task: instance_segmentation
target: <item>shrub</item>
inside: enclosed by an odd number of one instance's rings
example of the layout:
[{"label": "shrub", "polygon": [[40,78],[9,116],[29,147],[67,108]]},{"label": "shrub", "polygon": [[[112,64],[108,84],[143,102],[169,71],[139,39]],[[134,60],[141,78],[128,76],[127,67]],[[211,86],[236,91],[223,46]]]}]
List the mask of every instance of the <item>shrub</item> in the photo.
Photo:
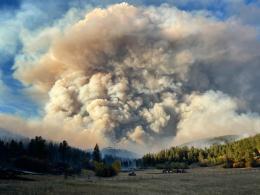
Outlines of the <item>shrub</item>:
[{"label": "shrub", "polygon": [[233,168],[233,161],[230,159],[225,159],[224,163],[223,168]]},{"label": "shrub", "polygon": [[158,169],[168,169],[170,167],[164,163],[165,164],[157,164],[156,167]]},{"label": "shrub", "polygon": [[258,167],[259,166],[257,162],[257,160],[253,159],[248,159],[245,163],[245,167]]},{"label": "shrub", "polygon": [[113,162],[112,167],[114,169],[117,175],[121,170],[121,162],[117,160],[118,161]]},{"label": "shrub", "polygon": [[253,167],[260,167],[260,158],[258,159],[256,159],[253,164]]},{"label": "shrub", "polygon": [[103,177],[111,177],[117,175],[117,173],[115,169],[110,165],[107,165],[103,163],[95,162],[95,169],[94,169],[96,176]]},{"label": "shrub", "polygon": [[245,162],[244,161],[240,161],[238,162],[234,162],[232,166],[234,168],[244,168],[245,166]]},{"label": "shrub", "polygon": [[208,167],[209,164],[207,160],[205,159],[199,161],[199,166],[202,167]]},{"label": "shrub", "polygon": [[157,164],[156,167],[158,169],[187,169],[189,168],[188,164],[187,164],[183,162],[173,162],[171,163]]},{"label": "shrub", "polygon": [[171,168],[174,169],[188,169],[189,168],[187,164],[182,162],[172,162],[170,165]]}]

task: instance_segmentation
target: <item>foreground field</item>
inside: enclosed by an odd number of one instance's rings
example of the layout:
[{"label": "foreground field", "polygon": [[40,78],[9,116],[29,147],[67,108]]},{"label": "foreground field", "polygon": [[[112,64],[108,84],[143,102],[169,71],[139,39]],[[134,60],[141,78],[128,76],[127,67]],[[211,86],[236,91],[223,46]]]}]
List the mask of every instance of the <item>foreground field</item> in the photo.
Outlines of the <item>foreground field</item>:
[{"label": "foreground field", "polygon": [[51,195],[64,194],[89,194],[98,195],[103,194],[108,195],[121,194],[128,195],[147,194],[151,195],[156,194],[232,194],[260,194],[260,169],[232,169],[210,168],[198,168],[188,170],[188,172],[183,174],[161,174],[161,172],[157,170],[138,171],[137,176],[131,177],[126,174],[128,173],[122,173],[114,178],[102,179],[94,177],[81,176],[65,179],[61,176],[27,176],[35,181],[12,181],[0,180],[0,194],[24,194],[28,195],[33,194],[46,194]]}]

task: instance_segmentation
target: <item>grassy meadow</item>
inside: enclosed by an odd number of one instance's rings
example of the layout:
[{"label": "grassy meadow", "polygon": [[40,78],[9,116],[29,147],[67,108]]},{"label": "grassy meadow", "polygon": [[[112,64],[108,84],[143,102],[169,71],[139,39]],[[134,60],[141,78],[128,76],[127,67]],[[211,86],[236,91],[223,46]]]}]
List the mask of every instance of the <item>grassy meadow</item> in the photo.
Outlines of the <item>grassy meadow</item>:
[{"label": "grassy meadow", "polygon": [[101,195],[99,194],[112,195],[122,194],[127,195],[139,195],[180,194],[244,194],[248,195],[255,194],[260,194],[260,169],[234,169],[212,168],[196,168],[187,170],[187,173],[182,173],[162,174],[160,170],[153,170],[137,171],[137,176],[130,176],[126,173],[120,173],[119,175],[112,178],[99,178],[90,173],[73,177],[66,178],[65,180],[63,176],[44,175],[24,176],[34,181],[3,180],[0,180],[0,194],[6,195],[11,194],[18,194],[31,195],[46,194],[51,195],[82,194]]}]

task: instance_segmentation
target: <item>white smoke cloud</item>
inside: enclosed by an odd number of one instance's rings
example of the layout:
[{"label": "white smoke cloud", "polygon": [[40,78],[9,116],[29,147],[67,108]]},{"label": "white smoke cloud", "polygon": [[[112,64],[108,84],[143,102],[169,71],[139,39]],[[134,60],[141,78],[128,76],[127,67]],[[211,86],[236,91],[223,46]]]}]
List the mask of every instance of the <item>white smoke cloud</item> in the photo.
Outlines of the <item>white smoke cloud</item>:
[{"label": "white smoke cloud", "polygon": [[[12,121],[19,121],[21,127],[20,132],[30,136],[40,134],[55,140],[67,139],[77,146],[85,147],[97,142],[103,146],[114,144],[124,147],[134,148],[142,152],[149,149],[156,150],[174,143],[181,143],[195,139],[220,135],[250,133],[260,132],[258,114],[251,112],[250,101],[258,97],[252,84],[255,80],[258,71],[260,46],[257,40],[257,33],[253,28],[243,25],[234,19],[225,21],[219,21],[215,18],[201,13],[189,13],[165,5],[158,7],[135,7],[123,2],[104,9],[95,9],[79,20],[74,10],[72,15],[68,14],[63,20],[53,26],[35,32],[34,37],[27,33],[23,40],[24,44],[23,52],[16,58],[15,71],[15,77],[30,88],[30,93],[37,93],[37,97],[45,103],[45,113],[42,119],[36,122],[23,122],[19,119],[8,116],[0,116],[0,120],[10,121],[0,124],[2,128],[19,130]],[[70,21],[65,24],[69,15]],[[230,78],[236,73],[236,78]],[[250,98],[244,95],[250,93]]]},{"label": "white smoke cloud", "polygon": [[242,135],[244,134],[251,135],[259,133],[260,125],[260,118],[258,114],[254,113],[238,113],[238,105],[236,100],[218,91],[208,91],[203,94],[192,94],[188,96],[186,102],[180,106],[181,115],[181,119],[178,124],[178,132],[175,138],[175,141],[180,142],[187,142],[198,139],[204,138],[208,138],[212,137],[212,135],[216,136],[229,135]]}]

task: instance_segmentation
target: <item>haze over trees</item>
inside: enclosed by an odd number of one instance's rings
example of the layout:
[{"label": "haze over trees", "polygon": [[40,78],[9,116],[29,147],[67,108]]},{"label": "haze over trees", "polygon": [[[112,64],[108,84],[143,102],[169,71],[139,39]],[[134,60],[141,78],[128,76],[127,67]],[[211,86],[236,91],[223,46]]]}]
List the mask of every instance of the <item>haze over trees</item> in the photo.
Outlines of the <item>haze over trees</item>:
[{"label": "haze over trees", "polygon": [[173,147],[169,149],[163,150],[157,153],[149,153],[143,156],[142,158],[144,166],[155,166],[159,168],[179,166],[180,167],[186,167],[191,164],[197,163],[201,166],[208,166],[223,165],[223,167],[228,168],[256,167],[260,165],[260,133],[258,135],[237,141],[228,144],[220,145],[212,145],[211,147],[202,149],[191,147]]}]

